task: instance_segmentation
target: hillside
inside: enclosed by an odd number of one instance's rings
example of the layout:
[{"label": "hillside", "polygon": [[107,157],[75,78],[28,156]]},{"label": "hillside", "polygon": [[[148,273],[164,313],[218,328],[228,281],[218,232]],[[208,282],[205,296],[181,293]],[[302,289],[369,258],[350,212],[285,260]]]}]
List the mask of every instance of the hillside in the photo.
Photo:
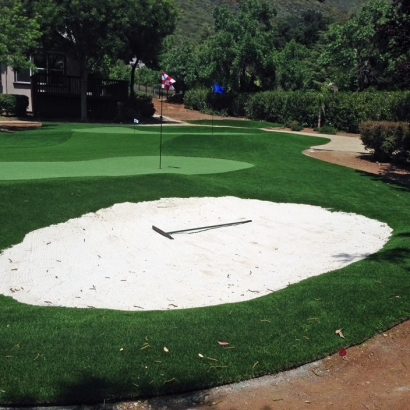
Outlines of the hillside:
[{"label": "hillside", "polygon": [[[236,7],[236,0],[174,0],[181,10],[181,16],[175,33],[177,37],[186,36],[196,38],[204,26],[213,24],[212,12],[215,7],[220,5],[227,4],[231,7]],[[316,10],[328,15],[333,15],[336,21],[344,21],[348,18],[349,14],[357,11],[367,0],[326,0],[323,2],[316,0],[269,0],[271,4],[275,7],[278,13],[278,17],[283,17],[289,15],[299,15],[304,11],[311,9]]]}]

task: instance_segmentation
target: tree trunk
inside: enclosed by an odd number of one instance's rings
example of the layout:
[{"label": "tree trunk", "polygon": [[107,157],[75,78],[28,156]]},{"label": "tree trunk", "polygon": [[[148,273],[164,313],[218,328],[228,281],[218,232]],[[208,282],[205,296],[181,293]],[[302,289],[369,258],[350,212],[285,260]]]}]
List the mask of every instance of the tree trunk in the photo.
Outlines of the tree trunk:
[{"label": "tree trunk", "polygon": [[134,86],[135,78],[135,72],[138,60],[136,60],[134,64],[131,64],[131,69],[130,86],[130,96],[131,100],[133,100],[135,96]]},{"label": "tree trunk", "polygon": [[321,116],[321,106],[319,106],[318,119],[318,127],[320,130]]},{"label": "tree trunk", "polygon": [[88,70],[84,69],[81,70],[80,85],[80,94],[81,116],[81,121],[87,121],[87,98],[88,76]]}]

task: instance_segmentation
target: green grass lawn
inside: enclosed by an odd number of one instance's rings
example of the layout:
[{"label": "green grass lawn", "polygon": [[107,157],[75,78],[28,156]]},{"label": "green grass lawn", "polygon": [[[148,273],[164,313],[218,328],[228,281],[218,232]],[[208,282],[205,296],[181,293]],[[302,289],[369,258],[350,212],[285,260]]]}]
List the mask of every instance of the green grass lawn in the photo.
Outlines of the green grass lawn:
[{"label": "green grass lawn", "polygon": [[[316,137],[266,132],[239,120],[235,128],[213,128],[198,126],[163,127],[162,155],[225,159],[250,163],[253,167],[236,171],[202,175],[158,174],[112,177],[103,176],[11,181],[0,181],[1,250],[21,241],[28,232],[122,202],[148,201],[166,197],[226,196],[317,205],[337,211],[353,212],[388,223],[394,230],[392,237],[382,250],[364,260],[342,269],[311,278],[264,297],[247,302],[184,310],[140,312],[29,306],[0,295],[0,403],[19,405],[45,403],[72,404],[147,397],[204,388],[280,371],[320,358],[360,342],[410,316],[410,194],[409,189],[368,174],[303,156],[302,150],[321,141]],[[37,130],[0,134],[0,162],[51,161],[82,161],[109,158],[158,155],[159,126],[138,127],[135,135],[132,127],[50,123]],[[229,341],[229,347],[218,346],[217,340]],[[334,333],[343,327],[344,340]]]}]

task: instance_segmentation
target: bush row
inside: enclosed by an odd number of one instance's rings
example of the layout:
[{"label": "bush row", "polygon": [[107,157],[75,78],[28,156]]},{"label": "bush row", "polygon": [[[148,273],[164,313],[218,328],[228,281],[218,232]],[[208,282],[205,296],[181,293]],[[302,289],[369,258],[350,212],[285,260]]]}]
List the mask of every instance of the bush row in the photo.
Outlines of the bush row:
[{"label": "bush row", "polygon": [[204,88],[200,88],[196,89],[191,89],[184,94],[184,103],[185,107],[205,113],[210,114],[218,114],[224,116],[233,116],[240,117],[247,116],[246,107],[246,102],[249,96],[247,93],[238,94],[230,92],[226,92],[222,94],[218,93],[213,93],[212,90]]},{"label": "bush row", "polygon": [[[296,91],[292,92],[278,91],[269,91],[250,94],[242,94],[236,95],[228,93],[222,94],[214,94],[208,89],[196,89],[186,92],[184,99],[185,105],[189,108],[204,112],[224,114],[236,116],[245,116],[249,118],[283,124],[295,121],[302,125],[309,127],[316,127],[318,122],[318,104],[317,99],[318,93],[313,91],[307,92]],[[358,132],[360,123],[364,121],[410,121],[410,91],[399,92],[338,92],[329,94],[326,102],[325,113],[320,124],[330,126],[342,131],[353,132]]]},{"label": "bush row", "polygon": [[19,117],[27,115],[27,110],[29,103],[29,98],[24,95],[0,94],[0,114],[5,114],[15,116],[19,116]]},{"label": "bush row", "polygon": [[[358,132],[360,123],[366,121],[410,121],[410,92],[364,92],[360,93],[346,92],[337,92],[329,95],[326,101],[325,113],[322,123],[347,132]],[[317,93],[313,92],[265,92],[253,94],[247,103],[247,110],[250,118],[266,120],[273,122],[284,123],[294,120],[307,126],[313,127],[317,125],[318,110]]]},{"label": "bush row", "polygon": [[364,146],[371,151],[375,159],[383,161],[397,160],[398,161],[408,161],[410,158],[410,128],[408,123],[400,122],[395,122],[367,121],[360,124],[359,129]]}]

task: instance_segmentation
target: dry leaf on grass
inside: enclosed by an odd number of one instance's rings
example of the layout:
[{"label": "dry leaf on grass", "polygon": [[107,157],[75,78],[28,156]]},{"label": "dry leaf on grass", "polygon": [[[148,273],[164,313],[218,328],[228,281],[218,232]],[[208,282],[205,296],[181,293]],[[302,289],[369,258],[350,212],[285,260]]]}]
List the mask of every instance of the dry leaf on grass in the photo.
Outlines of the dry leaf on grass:
[{"label": "dry leaf on grass", "polygon": [[334,332],[339,335],[341,338],[345,338],[342,332],[342,330],[343,328],[339,329]]},{"label": "dry leaf on grass", "polygon": [[164,347],[164,352],[168,352],[167,353],[170,351],[166,348],[168,347]]}]

